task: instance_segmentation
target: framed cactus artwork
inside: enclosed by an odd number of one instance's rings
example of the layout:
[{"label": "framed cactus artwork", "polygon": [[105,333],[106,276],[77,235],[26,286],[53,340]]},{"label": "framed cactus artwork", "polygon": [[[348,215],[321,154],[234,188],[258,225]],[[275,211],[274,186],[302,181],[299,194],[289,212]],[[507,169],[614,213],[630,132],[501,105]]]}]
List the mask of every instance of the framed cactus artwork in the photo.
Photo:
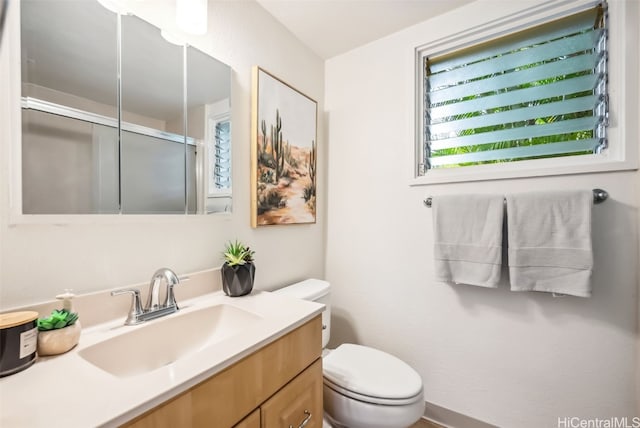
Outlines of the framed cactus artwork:
[{"label": "framed cactus artwork", "polygon": [[251,137],[252,141],[251,196],[251,224],[254,228],[259,226],[312,223],[316,223],[317,144],[317,102],[258,66],[253,66]]}]

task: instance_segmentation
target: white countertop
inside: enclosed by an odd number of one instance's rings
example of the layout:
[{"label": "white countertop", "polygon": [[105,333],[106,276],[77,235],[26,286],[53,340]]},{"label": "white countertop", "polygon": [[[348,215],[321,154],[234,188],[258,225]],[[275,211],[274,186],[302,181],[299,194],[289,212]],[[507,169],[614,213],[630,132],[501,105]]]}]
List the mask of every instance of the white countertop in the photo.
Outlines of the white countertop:
[{"label": "white countertop", "polygon": [[[79,427],[118,426],[197,384],[303,324],[324,310],[324,305],[255,290],[251,295],[233,298],[227,297],[221,292],[212,293],[179,303],[181,309],[178,313],[135,326],[123,326],[125,317],[84,329],[77,347],[65,354],[54,357],[41,358],[32,366],[23,371],[0,379],[0,427],[53,427],[60,426]],[[117,377],[91,364],[79,355],[80,351],[98,342],[171,317],[217,304],[227,304],[258,315],[262,320],[245,328],[242,333],[204,347],[169,364],[147,373],[125,377]]]}]

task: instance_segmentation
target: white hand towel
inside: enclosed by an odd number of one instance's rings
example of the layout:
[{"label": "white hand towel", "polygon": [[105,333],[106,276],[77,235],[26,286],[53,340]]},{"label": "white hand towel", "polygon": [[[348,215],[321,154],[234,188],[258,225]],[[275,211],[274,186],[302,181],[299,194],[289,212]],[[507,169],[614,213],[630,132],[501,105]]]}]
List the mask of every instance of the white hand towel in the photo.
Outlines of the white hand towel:
[{"label": "white hand towel", "polygon": [[435,273],[437,281],[460,283],[485,287],[496,288],[500,278],[502,255],[502,230],[504,211],[504,199],[502,195],[479,195],[446,195],[433,197],[433,216]]},{"label": "white hand towel", "polygon": [[590,278],[593,266],[593,259],[591,235],[591,209],[593,202],[592,190],[586,191],[528,193],[507,195],[508,253],[511,290],[518,291],[536,291],[558,293],[584,297],[589,297],[591,293]]}]

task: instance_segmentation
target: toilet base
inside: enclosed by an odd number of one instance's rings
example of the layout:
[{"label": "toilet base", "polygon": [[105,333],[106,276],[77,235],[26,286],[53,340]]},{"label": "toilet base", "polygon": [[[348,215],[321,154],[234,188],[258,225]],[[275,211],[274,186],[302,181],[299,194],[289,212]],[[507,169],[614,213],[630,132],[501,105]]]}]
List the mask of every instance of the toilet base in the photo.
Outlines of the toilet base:
[{"label": "toilet base", "polygon": [[422,394],[416,397],[416,402],[398,406],[384,405],[378,405],[355,400],[345,396],[323,384],[323,391],[324,409],[330,423],[336,427],[361,428],[406,428],[418,421],[423,415],[425,405]]},{"label": "toilet base", "polygon": [[335,421],[333,421],[329,415],[325,412],[324,411],[323,419],[322,428],[340,428]]}]

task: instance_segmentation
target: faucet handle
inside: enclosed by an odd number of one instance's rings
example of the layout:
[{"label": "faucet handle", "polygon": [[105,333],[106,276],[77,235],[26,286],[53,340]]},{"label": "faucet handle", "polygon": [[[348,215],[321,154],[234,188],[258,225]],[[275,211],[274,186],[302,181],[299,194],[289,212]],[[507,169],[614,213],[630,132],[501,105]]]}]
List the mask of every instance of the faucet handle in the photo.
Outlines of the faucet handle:
[{"label": "faucet handle", "polygon": [[124,324],[127,325],[133,325],[137,324],[141,322],[139,316],[143,314],[141,303],[140,292],[138,289],[123,289],[121,290],[116,290],[111,292],[111,296],[114,296],[124,294],[132,294],[132,300],[130,309]]},{"label": "faucet handle", "polygon": [[166,297],[164,305],[164,307],[170,307],[174,306],[177,311],[179,308],[175,298],[174,290],[174,286],[179,284],[180,280],[176,277],[176,282],[168,282],[167,284]]}]

